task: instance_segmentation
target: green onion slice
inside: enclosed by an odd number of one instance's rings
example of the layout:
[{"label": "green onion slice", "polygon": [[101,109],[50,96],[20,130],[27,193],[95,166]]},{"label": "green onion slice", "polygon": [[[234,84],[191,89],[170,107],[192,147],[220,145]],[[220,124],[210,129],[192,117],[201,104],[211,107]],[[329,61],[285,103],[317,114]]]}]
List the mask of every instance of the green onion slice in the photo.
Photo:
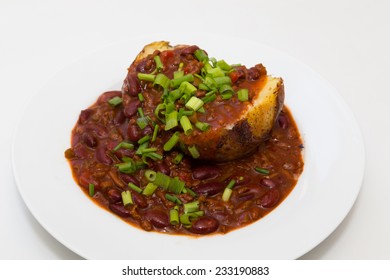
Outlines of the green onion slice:
[{"label": "green onion slice", "polygon": [[206,61],[208,60],[208,56],[205,52],[204,50],[198,49],[194,52],[194,54],[197,59],[198,60],[202,62]]},{"label": "green onion slice", "polygon": [[171,80],[170,82],[170,80],[167,76],[161,73],[160,73],[155,77],[154,84],[160,85],[160,86],[165,89],[169,88]]},{"label": "green onion slice", "polygon": [[189,135],[191,134],[193,130],[192,125],[189,119],[186,115],[183,115],[180,120],[180,124],[182,127],[185,134],[185,135]]},{"label": "green onion slice", "polygon": [[159,128],[160,127],[156,124],[154,127],[154,129],[152,137],[151,142],[154,142],[156,139],[158,134]]},{"label": "green onion slice", "polygon": [[163,67],[163,63],[161,61],[160,56],[154,56],[154,60],[156,64],[156,68],[157,70],[161,70],[165,67]]},{"label": "green onion slice", "polygon": [[122,148],[127,149],[134,149],[134,145],[131,143],[124,141],[120,142],[113,150],[114,152],[117,151]]},{"label": "green onion slice", "polygon": [[137,73],[137,75],[138,79],[143,81],[154,82],[156,76],[153,74]]},{"label": "green onion slice", "polygon": [[195,212],[199,210],[199,201],[191,201],[193,202],[186,203],[183,205],[184,209],[184,213],[190,213]]},{"label": "green onion slice", "polygon": [[202,122],[199,121],[195,123],[195,125],[199,130],[203,131],[203,132],[208,130],[210,128],[210,124],[203,122]]},{"label": "green onion slice", "polygon": [[179,164],[184,156],[182,153],[178,153],[180,154],[177,154],[173,160],[174,165],[175,164]]},{"label": "green onion slice", "polygon": [[127,191],[124,191],[121,193],[123,205],[126,206],[130,204],[133,204],[132,195],[131,197],[131,193],[128,189]]},{"label": "green onion slice", "polygon": [[89,183],[89,196],[92,197],[94,196],[95,192],[95,187],[93,183]]},{"label": "green onion slice", "polygon": [[179,220],[179,215],[178,206],[176,206],[172,209],[170,209],[169,214],[170,220],[170,224],[174,225],[178,225],[180,221]]},{"label": "green onion slice", "polygon": [[191,146],[188,147],[188,151],[189,151],[191,155],[194,159],[199,158],[200,154],[195,145]]},{"label": "green onion slice", "polygon": [[165,129],[166,131],[171,129],[177,126],[178,124],[177,116],[178,112],[176,111],[174,111],[167,114],[166,113],[165,124],[166,122]]},{"label": "green onion slice", "polygon": [[270,174],[270,171],[268,169],[257,167],[253,168],[255,169],[255,171],[261,174],[266,175]]},{"label": "green onion slice", "polygon": [[158,187],[158,186],[154,184],[151,182],[149,182],[145,187],[143,191],[142,192],[143,194],[147,196],[151,196]]},{"label": "green onion slice", "polygon": [[166,193],[165,196],[166,199],[179,205],[182,205],[182,201],[175,195],[173,195]]},{"label": "green onion slice", "polygon": [[243,102],[244,101],[248,101],[249,97],[248,96],[248,89],[242,89],[238,90],[237,94],[239,101]]},{"label": "green onion slice", "polygon": [[150,182],[154,182],[156,179],[157,173],[155,171],[151,170],[146,170],[144,176],[145,174],[146,179]]},{"label": "green onion slice", "polygon": [[117,96],[115,97],[114,97],[109,100],[108,99],[108,103],[112,106],[116,106],[122,103],[122,98]]},{"label": "green onion slice", "polygon": [[166,151],[170,151],[178,142],[180,138],[179,133],[180,132],[175,132],[165,144],[164,143],[163,150]]},{"label": "green onion slice", "polygon": [[136,185],[130,182],[129,181],[128,185],[131,189],[139,193],[143,192],[142,191],[142,189]]},{"label": "green onion slice", "polygon": [[204,104],[204,102],[200,99],[194,96],[193,95],[185,105],[185,107],[194,111],[198,111]]}]

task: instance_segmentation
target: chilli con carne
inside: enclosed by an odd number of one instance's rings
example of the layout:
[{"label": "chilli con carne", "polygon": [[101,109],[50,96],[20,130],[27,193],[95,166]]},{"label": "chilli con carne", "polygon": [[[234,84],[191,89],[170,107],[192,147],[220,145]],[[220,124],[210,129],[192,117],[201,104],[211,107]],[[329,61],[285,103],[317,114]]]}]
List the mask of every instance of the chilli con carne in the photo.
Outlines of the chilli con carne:
[{"label": "chilli con carne", "polygon": [[288,109],[283,107],[267,139],[249,154],[230,161],[218,162],[200,160],[196,141],[207,141],[204,136],[227,124],[232,119],[237,118],[248,105],[256,92],[261,88],[267,70],[260,64],[248,69],[240,65],[229,65],[225,61],[209,58],[207,53],[195,46],[164,51],[156,51],[130,67],[121,91],[111,91],[101,94],[93,105],[82,111],[72,132],[71,147],[65,151],[65,156],[69,160],[74,177],[81,188],[97,204],[121,217],[125,221],[145,230],[176,234],[201,235],[217,232],[226,233],[260,219],[279,205],[293,189],[303,169],[302,149],[303,145],[296,125]]}]

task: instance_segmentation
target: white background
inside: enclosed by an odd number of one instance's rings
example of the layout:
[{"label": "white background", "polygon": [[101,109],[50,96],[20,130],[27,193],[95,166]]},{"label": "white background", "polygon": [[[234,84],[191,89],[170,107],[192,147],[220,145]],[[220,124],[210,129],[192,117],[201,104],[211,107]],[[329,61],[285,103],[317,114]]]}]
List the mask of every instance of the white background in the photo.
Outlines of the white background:
[{"label": "white background", "polygon": [[[44,230],[26,208],[17,190],[13,177],[11,162],[11,152],[12,138],[18,121],[29,101],[50,78],[65,66],[93,50],[114,42],[145,33],[164,32],[217,32],[228,37],[233,34],[261,42],[289,53],[311,67],[334,86],[354,113],[363,135],[366,151],[366,167],[362,189],[353,208],[341,225],[322,243],[302,257],[302,259],[390,259],[390,195],[389,162],[390,153],[389,112],[390,90],[387,82],[390,76],[390,2],[385,0],[291,1],[272,0],[264,1],[206,1],[153,1],[149,0],[125,1],[30,1],[0,0],[0,191],[0,259],[78,259],[81,258],[59,243]],[[51,104],[59,106],[52,97]]]}]

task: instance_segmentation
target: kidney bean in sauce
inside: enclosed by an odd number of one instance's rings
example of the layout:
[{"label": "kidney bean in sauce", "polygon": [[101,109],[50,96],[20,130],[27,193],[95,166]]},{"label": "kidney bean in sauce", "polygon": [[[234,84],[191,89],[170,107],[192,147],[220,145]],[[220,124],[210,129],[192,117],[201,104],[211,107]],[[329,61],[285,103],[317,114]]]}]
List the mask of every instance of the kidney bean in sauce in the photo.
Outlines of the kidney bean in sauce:
[{"label": "kidney bean in sauce", "polygon": [[[139,115],[138,109],[141,105],[146,115],[153,115],[153,108],[160,102],[155,94],[145,96],[145,100],[141,102],[136,95],[147,86],[133,74],[129,74],[121,90],[128,94],[123,103],[116,106],[108,105],[109,98],[121,96],[118,91],[103,93],[95,104],[80,113],[79,119],[72,132],[71,147],[67,153],[74,177],[84,192],[88,195],[88,185],[93,183],[98,194],[90,198],[97,204],[116,215],[128,223],[144,230],[171,234],[198,235],[226,233],[244,226],[264,217],[282,202],[293,189],[304,166],[301,150],[303,146],[298,130],[289,110],[285,107],[275,125],[268,140],[255,151],[246,157],[238,160],[223,163],[199,162],[185,155],[179,164],[172,161],[180,150],[174,148],[172,153],[164,153],[162,147],[170,136],[160,127],[161,134],[153,142],[157,154],[163,154],[163,159],[154,161],[143,159],[137,152],[138,142],[141,138],[153,135],[154,125],[150,124],[144,128],[140,128],[137,122]],[[152,195],[145,195],[129,189],[128,184],[133,184],[142,189],[150,182],[144,177],[145,169],[139,169],[130,174],[119,172],[117,166],[125,156],[139,162],[145,160],[150,162],[147,168],[184,181],[186,188],[197,194],[195,198],[188,192],[175,195],[183,203],[199,202],[199,210],[204,216],[193,218],[191,226],[185,226],[181,223],[172,226],[169,219],[169,213],[176,204],[168,200],[165,195],[168,192],[160,188]],[[258,79],[264,70],[261,64],[249,69],[240,65],[230,76],[232,80],[242,83]],[[185,72],[199,71],[200,64],[193,60],[193,53],[198,47],[190,46],[185,49],[180,57],[186,61]],[[174,71],[178,55],[174,52],[164,52],[160,54],[162,62],[169,64],[166,71]],[[227,203],[222,200],[224,189],[232,179],[236,182],[232,189],[232,195]],[[121,194],[123,190],[130,190],[134,204],[123,206]],[[120,149],[114,152],[114,146],[122,141],[134,142],[134,149]],[[154,61],[145,61],[141,66],[141,72],[149,73],[155,69]],[[268,174],[263,174],[255,171],[256,167],[268,169]],[[179,207],[179,215],[183,215],[183,206]],[[171,77],[174,73],[168,72],[167,76]],[[285,168],[287,162],[291,168]]]}]

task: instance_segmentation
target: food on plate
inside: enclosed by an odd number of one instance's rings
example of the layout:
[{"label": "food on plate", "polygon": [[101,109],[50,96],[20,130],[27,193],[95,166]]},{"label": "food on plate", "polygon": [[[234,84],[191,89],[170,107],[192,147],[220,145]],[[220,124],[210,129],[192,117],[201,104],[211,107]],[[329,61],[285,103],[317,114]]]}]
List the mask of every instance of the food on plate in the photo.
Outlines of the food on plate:
[{"label": "food on plate", "polygon": [[[142,91],[143,95],[155,95],[155,88],[148,89],[147,87],[152,82],[147,80],[149,73],[156,72],[156,57],[169,67],[161,68],[156,75],[169,78],[171,84],[165,84],[161,87],[175,93],[162,100],[153,100],[155,106],[162,104],[166,105],[172,103],[177,107],[184,109],[188,108],[187,104],[195,100],[202,104],[199,109],[203,109],[208,113],[204,114],[197,113],[187,117],[193,122],[205,123],[210,128],[205,131],[196,130],[189,134],[185,133],[180,135],[181,141],[187,146],[196,149],[199,159],[218,161],[224,161],[236,159],[244,156],[251,152],[268,137],[278,115],[283,106],[284,96],[284,87],[282,79],[267,75],[265,67],[260,64],[248,69],[244,66],[232,67],[224,61],[209,60],[207,53],[195,46],[180,45],[172,48],[168,42],[160,41],[145,46],[130,67],[123,86],[124,100],[124,105],[133,108],[132,104],[137,98],[137,94]],[[143,81],[136,78],[141,74],[146,74]],[[191,83],[189,87],[186,82],[185,76]],[[182,79],[184,83],[175,82]],[[184,66],[179,69],[181,62]],[[155,56],[157,52],[163,54]],[[176,77],[181,74],[184,77]],[[190,154],[189,150],[184,151]],[[191,94],[186,94],[191,90]],[[164,106],[161,111],[164,112]]]},{"label": "food on plate", "polygon": [[302,155],[303,143],[291,113],[283,104],[284,88],[282,79],[268,76],[265,68],[261,63],[249,68],[210,57],[205,51],[196,46],[180,45],[172,48],[167,42],[160,41],[147,45],[130,65],[121,90],[108,91],[101,94],[93,105],[81,111],[79,118],[72,132],[71,147],[65,151],[65,156],[69,161],[75,179],[82,189],[96,203],[131,224],[148,231],[200,236],[215,233],[226,233],[257,221],[274,209],[285,199],[295,186],[304,166]]}]

